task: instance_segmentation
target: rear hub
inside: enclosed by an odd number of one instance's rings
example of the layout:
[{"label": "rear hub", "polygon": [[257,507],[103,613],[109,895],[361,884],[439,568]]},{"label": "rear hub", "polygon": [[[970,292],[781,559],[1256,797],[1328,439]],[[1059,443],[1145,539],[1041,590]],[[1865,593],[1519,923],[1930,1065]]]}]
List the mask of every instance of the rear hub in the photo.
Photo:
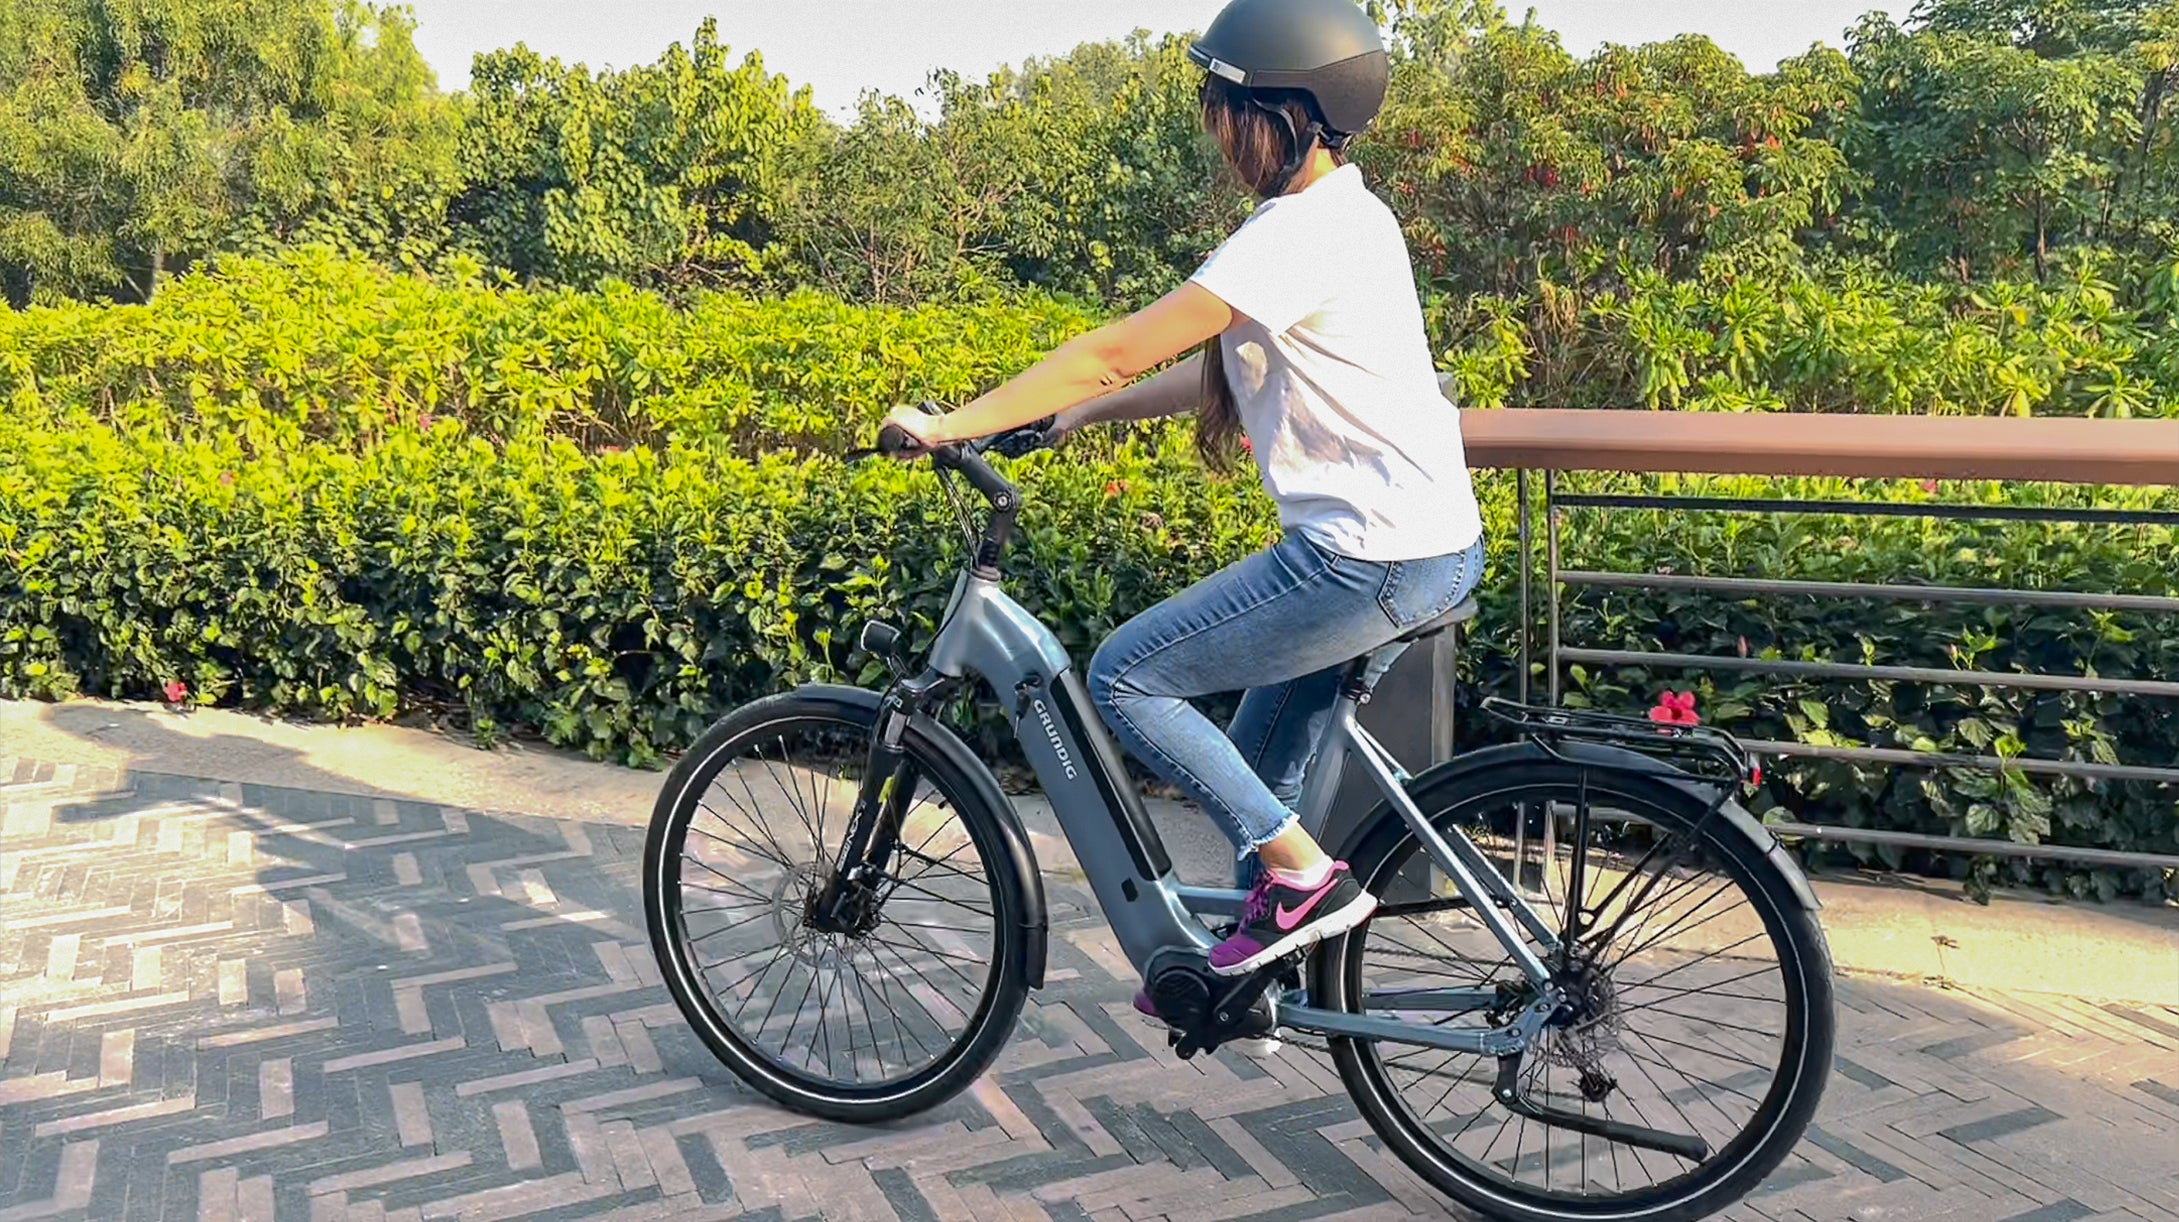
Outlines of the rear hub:
[{"label": "rear hub", "polygon": [[1541,1060],[1576,1071],[1579,1091],[1589,1103],[1601,1102],[1617,1089],[1616,1079],[1603,1069],[1605,1059],[1620,1049],[1620,1022],[1616,992],[1609,973],[1590,964],[1576,964],[1555,974],[1553,982],[1563,999],[1533,1050]]}]

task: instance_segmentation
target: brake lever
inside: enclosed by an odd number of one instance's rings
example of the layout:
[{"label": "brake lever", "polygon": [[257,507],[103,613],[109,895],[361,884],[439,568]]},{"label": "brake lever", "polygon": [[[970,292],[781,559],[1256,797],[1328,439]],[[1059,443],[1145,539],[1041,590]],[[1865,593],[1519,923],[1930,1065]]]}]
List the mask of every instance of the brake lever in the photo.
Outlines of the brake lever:
[{"label": "brake lever", "polygon": [[1049,448],[1051,441],[1051,431],[1056,422],[1056,416],[1048,416],[1042,419],[987,439],[978,445],[979,452],[994,452],[1008,458],[1020,458],[1041,449]]}]

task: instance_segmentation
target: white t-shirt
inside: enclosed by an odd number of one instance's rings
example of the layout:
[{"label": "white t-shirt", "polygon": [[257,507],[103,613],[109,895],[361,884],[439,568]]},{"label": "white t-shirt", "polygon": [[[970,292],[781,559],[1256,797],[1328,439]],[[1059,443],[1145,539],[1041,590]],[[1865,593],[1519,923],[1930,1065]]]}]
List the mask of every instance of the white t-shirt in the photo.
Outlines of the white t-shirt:
[{"label": "white t-shirt", "polygon": [[1228,379],[1265,486],[1278,506],[1281,524],[1342,555],[1385,562],[1434,557],[1464,550],[1481,535],[1481,520],[1464,454],[1457,409],[1444,398],[1433,365],[1405,241],[1393,214],[1366,186],[1358,168],[1348,164],[1294,194],[1267,200],[1191,277],[1240,315],[1221,338]]}]

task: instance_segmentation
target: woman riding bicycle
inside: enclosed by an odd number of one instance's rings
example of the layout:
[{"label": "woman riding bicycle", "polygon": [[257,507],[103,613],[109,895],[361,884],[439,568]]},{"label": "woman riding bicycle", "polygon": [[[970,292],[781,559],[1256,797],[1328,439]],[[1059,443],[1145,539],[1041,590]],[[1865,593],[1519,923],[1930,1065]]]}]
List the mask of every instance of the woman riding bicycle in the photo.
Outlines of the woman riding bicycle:
[{"label": "woman riding bicycle", "polygon": [[[1252,888],[1239,925],[1210,954],[1214,971],[1237,976],[1360,925],[1377,902],[1299,826],[1292,808],[1336,697],[1342,664],[1369,653],[1379,673],[1395,659],[1400,634],[1447,611],[1475,588],[1482,564],[1481,525],[1454,410],[1440,394],[1406,247],[1397,222],[1345,153],[1381,108],[1389,64],[1376,27],[1351,0],[1232,0],[1188,53],[1204,70],[1202,120],[1236,174],[1263,202],[1182,286],[1139,312],[1068,342],[1029,370],[957,411],[937,417],[899,408],[888,419],[927,448],[1002,433],[1053,415],[1060,436],[1088,424],[1194,414],[1198,446],[1207,465],[1227,464],[1244,435],[1279,515],[1283,536],[1271,547],[1199,582],[1126,623],[1096,653],[1087,678],[1103,719],[1137,758],[1209,811],[1237,845],[1242,883]],[[1222,734],[1189,700],[1245,688],[1231,727]],[[1137,375],[1196,348],[1198,353],[1139,383]]]}]

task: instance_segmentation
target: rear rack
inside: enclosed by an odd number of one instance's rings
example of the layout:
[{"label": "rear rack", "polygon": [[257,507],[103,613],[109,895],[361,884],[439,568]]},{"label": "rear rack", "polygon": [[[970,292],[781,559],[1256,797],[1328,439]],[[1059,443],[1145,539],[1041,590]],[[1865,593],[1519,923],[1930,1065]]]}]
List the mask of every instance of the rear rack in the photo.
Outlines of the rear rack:
[{"label": "rear rack", "polygon": [[1480,705],[1484,714],[1511,727],[1559,759],[1566,759],[1557,746],[1567,740],[1611,745],[1670,762],[1693,777],[1735,787],[1760,783],[1760,766],[1732,736],[1713,727],[1662,723],[1634,717],[1585,710],[1539,707],[1490,696]]}]

